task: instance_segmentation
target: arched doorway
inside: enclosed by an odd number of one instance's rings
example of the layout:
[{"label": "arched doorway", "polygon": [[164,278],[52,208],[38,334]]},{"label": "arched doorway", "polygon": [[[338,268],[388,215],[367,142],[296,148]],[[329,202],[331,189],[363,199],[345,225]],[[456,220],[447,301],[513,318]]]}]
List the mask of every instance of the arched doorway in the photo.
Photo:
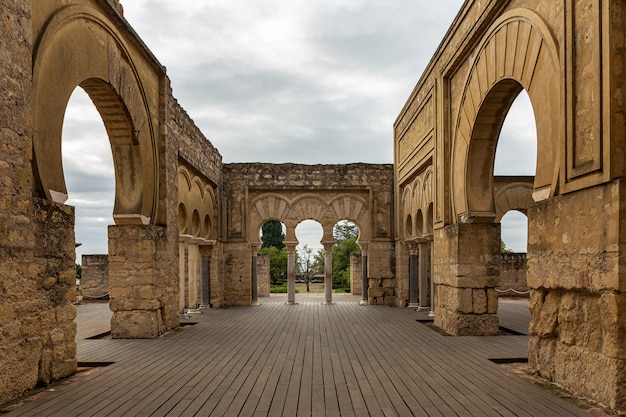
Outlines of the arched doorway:
[{"label": "arched doorway", "polygon": [[[77,290],[78,298],[88,300],[109,300],[108,263],[108,226],[114,223],[112,217],[115,194],[115,176],[110,144],[101,118],[89,97],[82,88],[78,87],[74,91],[67,106],[63,123],[62,151],[63,169],[67,184],[68,194],[67,204],[75,207],[75,219],[76,259],[77,269],[81,269],[81,277]],[[108,308],[103,314],[109,314]],[[80,336],[82,329],[77,329]]]}]

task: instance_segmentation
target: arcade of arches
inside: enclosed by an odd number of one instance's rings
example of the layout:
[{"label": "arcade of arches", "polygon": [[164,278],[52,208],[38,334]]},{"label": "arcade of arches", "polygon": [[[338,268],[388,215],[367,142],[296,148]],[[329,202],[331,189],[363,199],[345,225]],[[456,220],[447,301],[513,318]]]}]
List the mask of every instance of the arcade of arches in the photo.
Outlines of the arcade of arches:
[{"label": "arcade of arches", "polygon": [[[617,409],[626,410],[626,273],[621,262],[626,253],[626,222],[624,90],[626,3],[606,0],[547,2],[540,0],[466,1],[394,124],[394,165],[319,165],[223,164],[221,156],[175,100],[164,68],[127,23],[118,0],[38,0],[34,2],[1,2],[0,49],[0,215],[0,326],[0,404],[15,398],[36,385],[60,379],[76,372],[73,208],[64,204],[67,199],[60,144],[65,105],[77,85],[88,93],[104,121],[113,154],[116,186],[114,225],[109,228],[109,277],[113,338],[151,338],[178,325],[181,309],[203,306],[252,305],[256,300],[255,270],[259,228],[266,220],[280,220],[287,228],[286,244],[293,254],[296,225],[307,218],[318,221],[324,229],[323,244],[328,248],[333,244],[332,227],[338,220],[351,220],[359,226],[362,255],[363,303],[432,308],[437,326],[454,335],[491,335],[498,330],[496,289],[499,277],[500,219],[508,209],[520,210],[528,216],[528,285],[532,288],[529,365],[542,376]],[[493,178],[493,164],[499,132],[510,105],[522,89],[529,93],[537,125],[537,169],[534,178]]]}]

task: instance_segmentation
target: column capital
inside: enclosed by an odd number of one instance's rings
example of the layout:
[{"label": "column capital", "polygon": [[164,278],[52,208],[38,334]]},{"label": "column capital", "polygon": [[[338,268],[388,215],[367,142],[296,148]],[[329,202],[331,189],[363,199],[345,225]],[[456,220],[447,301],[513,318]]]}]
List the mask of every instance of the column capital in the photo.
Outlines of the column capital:
[{"label": "column capital", "polygon": [[336,243],[336,241],[324,241],[320,243],[323,245],[324,249],[326,252],[331,251],[332,253],[332,248]]},{"label": "column capital", "polygon": [[256,255],[260,249],[262,245],[262,243],[260,242],[250,242],[251,252],[252,250],[253,255]]},{"label": "column capital", "polygon": [[357,243],[361,250],[361,252],[363,256],[367,256],[368,254],[368,252],[369,242],[357,242]]},{"label": "column capital", "polygon": [[287,249],[289,253],[295,253],[295,249],[299,242],[297,241],[283,241],[283,243]]}]

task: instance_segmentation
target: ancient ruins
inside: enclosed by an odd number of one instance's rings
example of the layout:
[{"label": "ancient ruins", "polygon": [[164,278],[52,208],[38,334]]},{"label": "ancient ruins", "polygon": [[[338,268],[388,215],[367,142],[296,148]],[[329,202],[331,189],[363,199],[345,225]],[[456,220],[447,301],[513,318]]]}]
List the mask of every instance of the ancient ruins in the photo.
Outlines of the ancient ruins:
[{"label": "ancient ruins", "polygon": [[[496,290],[500,277],[500,219],[507,210],[520,210],[528,215],[527,285],[532,288],[529,367],[548,379],[616,409],[626,410],[626,271],[621,262],[626,254],[626,226],[625,143],[626,4],[618,1],[467,0],[394,124],[394,165],[321,165],[223,164],[221,156],[173,97],[166,71],[126,21],[118,0],[0,0],[0,232],[0,404],[12,400],[39,383],[57,381],[76,372],[74,208],[65,204],[67,193],[61,162],[61,133],[65,105],[77,85],[87,91],[103,119],[113,151],[116,182],[114,223],[109,229],[108,266],[112,335],[117,338],[155,338],[178,325],[181,309],[201,306],[254,305],[258,299],[259,229],[266,220],[281,220],[286,226],[292,284],[296,225],[307,218],[319,221],[324,229],[323,246],[328,249],[333,245],[332,227],[339,220],[351,220],[359,226],[360,274],[364,284],[362,303],[433,308],[436,325],[452,335],[491,335],[498,331]],[[523,89],[531,99],[537,126],[538,156],[535,178],[493,178],[493,163],[499,132],[510,105]],[[327,284],[326,302],[333,303]]]}]

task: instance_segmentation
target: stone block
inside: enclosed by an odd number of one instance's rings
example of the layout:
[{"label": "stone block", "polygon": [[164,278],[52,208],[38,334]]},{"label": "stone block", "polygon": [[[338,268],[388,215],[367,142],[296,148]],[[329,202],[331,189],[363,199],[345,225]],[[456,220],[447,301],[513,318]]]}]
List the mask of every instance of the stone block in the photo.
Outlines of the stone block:
[{"label": "stone block", "polygon": [[370,287],[368,290],[368,296],[371,297],[384,297],[386,291],[385,288],[377,287]]},{"label": "stone block", "polygon": [[158,311],[152,310],[135,310],[131,311],[115,311],[111,321],[111,334],[112,338],[124,338],[128,339],[143,338],[155,338],[159,336],[159,320],[157,317]]},{"label": "stone block", "polygon": [[472,296],[473,314],[483,314],[487,313],[488,308],[487,307],[487,294],[485,289],[472,289]]}]

